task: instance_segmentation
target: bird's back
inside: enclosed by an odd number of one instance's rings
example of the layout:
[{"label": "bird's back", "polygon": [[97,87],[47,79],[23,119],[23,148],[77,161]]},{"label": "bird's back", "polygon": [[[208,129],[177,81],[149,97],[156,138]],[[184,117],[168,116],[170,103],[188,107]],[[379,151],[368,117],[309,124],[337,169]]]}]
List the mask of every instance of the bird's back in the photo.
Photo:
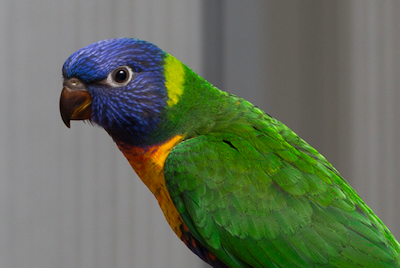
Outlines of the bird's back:
[{"label": "bird's back", "polygon": [[166,160],[165,173],[168,190],[185,223],[197,239],[231,267],[398,267],[399,244],[387,228],[326,159],[313,148],[282,123],[269,116],[248,102],[235,96],[222,94],[224,101],[223,109],[216,114],[212,127],[177,145]]}]

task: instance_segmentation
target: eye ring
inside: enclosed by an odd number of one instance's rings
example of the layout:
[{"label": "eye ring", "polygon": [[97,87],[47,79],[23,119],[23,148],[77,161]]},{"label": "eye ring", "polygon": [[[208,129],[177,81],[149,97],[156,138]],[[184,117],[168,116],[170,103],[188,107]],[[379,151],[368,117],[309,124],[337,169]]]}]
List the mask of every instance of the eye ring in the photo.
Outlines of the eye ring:
[{"label": "eye ring", "polygon": [[107,78],[107,84],[108,84],[113,87],[120,87],[125,86],[131,82],[133,78],[134,74],[132,69],[128,66],[121,66],[117,68],[114,71],[110,72]]}]

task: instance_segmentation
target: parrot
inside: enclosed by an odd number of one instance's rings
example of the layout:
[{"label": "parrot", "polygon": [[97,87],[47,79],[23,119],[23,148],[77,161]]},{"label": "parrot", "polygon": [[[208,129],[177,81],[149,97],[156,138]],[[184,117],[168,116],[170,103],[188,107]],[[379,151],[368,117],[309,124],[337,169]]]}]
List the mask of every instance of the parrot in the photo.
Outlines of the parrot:
[{"label": "parrot", "polygon": [[197,74],[176,58],[150,42],[132,38],[114,38],[96,42],[78,50],[67,59],[62,67],[63,85],[59,102],[62,120],[69,129],[72,120],[81,120],[102,128],[107,132],[142,181],[154,195],[170,227],[189,249],[214,268],[315,267],[400,267],[400,245],[391,232],[326,158],[284,124],[244,99],[219,89]]}]

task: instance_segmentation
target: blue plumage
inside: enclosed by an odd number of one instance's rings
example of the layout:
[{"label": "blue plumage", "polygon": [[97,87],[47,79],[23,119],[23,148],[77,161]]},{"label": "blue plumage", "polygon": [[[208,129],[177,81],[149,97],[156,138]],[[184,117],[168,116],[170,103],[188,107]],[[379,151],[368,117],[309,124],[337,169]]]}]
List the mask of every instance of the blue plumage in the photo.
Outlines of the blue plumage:
[{"label": "blue plumage", "polygon": [[[92,97],[92,114],[91,121],[107,130],[116,141],[132,145],[141,144],[147,144],[143,137],[150,137],[150,135],[160,122],[162,117],[162,112],[166,104],[167,98],[165,83],[163,62],[166,53],[153,44],[137,39],[120,38],[100,41],[78,50],[67,59],[63,66],[63,76],[67,79],[75,77],[85,83],[88,91]],[[133,70],[134,79],[127,85],[115,88],[105,83],[107,76],[120,66],[128,66]]]},{"label": "blue plumage", "polygon": [[120,66],[129,64],[130,66],[138,71],[157,71],[161,65],[166,53],[153,44],[142,40],[127,38],[117,38],[104,40],[91,44],[73,53],[66,61],[63,66],[63,74],[65,78],[78,77],[88,83],[102,80],[106,78],[109,72]]}]

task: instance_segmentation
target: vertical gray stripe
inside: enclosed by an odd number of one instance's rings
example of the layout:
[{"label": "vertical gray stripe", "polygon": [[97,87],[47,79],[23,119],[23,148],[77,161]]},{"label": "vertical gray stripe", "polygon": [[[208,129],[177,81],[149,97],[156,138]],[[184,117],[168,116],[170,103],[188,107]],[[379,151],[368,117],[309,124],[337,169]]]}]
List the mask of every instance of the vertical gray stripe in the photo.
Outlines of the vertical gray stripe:
[{"label": "vertical gray stripe", "polygon": [[400,229],[398,223],[400,215],[397,208],[400,199],[398,193],[400,182],[399,178],[400,170],[398,153],[400,148],[398,136],[400,128],[398,117],[400,112],[398,102],[400,97],[399,88],[400,53],[398,48],[400,44],[400,38],[396,33],[400,26],[400,19],[396,15],[400,10],[399,2],[385,1],[383,5],[376,1],[353,1],[350,6],[352,13],[352,19],[350,39],[353,45],[351,56],[351,76],[352,90],[350,95],[352,103],[350,117],[353,128],[351,135],[352,147],[351,163],[353,167],[352,172],[355,186],[363,198],[396,236],[400,238]]},{"label": "vertical gray stripe", "polygon": [[225,47],[224,44],[225,40],[224,25],[224,1],[206,0],[202,2],[202,24],[203,22],[202,36],[203,50],[202,48],[203,60],[203,66],[201,74],[204,78],[217,87],[223,90],[224,86],[223,76],[224,66],[224,51]]}]

